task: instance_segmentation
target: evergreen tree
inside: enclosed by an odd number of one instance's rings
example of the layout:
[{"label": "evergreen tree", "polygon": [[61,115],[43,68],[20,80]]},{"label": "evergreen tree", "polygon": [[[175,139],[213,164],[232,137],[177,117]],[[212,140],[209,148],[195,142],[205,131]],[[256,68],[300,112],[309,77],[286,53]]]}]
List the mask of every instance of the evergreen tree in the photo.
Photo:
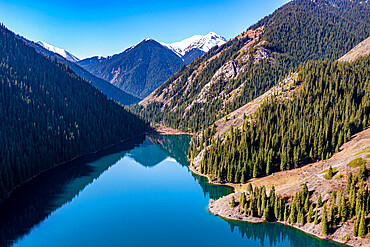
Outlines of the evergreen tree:
[{"label": "evergreen tree", "polygon": [[358,236],[362,238],[366,235],[366,232],[367,228],[366,230],[365,220],[364,213],[361,213],[361,216],[359,220],[358,235]]},{"label": "evergreen tree", "polygon": [[327,177],[329,180],[332,179],[333,175],[333,170],[331,166],[330,166],[327,173]]},{"label": "evergreen tree", "polygon": [[244,206],[246,202],[246,200],[245,193],[241,193],[240,199],[239,203],[240,203],[241,208],[244,208]]},{"label": "evergreen tree", "polygon": [[249,183],[247,187],[247,191],[250,193],[254,192],[253,191],[253,189],[251,183]]},{"label": "evergreen tree", "polygon": [[323,214],[321,222],[322,231],[322,235],[327,235],[328,233],[328,227],[327,216],[326,205],[324,204],[323,210]]},{"label": "evergreen tree", "polygon": [[358,236],[359,221],[359,219],[358,217],[355,221],[353,229],[353,236],[356,236],[354,237]]},{"label": "evergreen tree", "polygon": [[358,175],[358,181],[361,182],[366,180],[367,171],[366,166],[364,163],[359,170]]},{"label": "evergreen tree", "polygon": [[341,191],[340,201],[339,206],[340,204],[340,208],[339,212],[341,219],[342,223],[343,222],[346,220],[347,214],[347,208],[344,194]]},{"label": "evergreen tree", "polygon": [[322,207],[322,199],[321,194],[319,194],[316,206],[318,208]]},{"label": "evergreen tree", "polygon": [[316,209],[315,214],[314,220],[314,224],[317,225],[319,223],[318,218],[318,209]]},{"label": "evergreen tree", "polygon": [[312,221],[313,211],[313,207],[312,203],[309,207],[307,218],[307,223],[311,223]]},{"label": "evergreen tree", "polygon": [[229,201],[230,207],[234,208],[236,205],[235,199],[234,196],[232,196],[230,202]]}]

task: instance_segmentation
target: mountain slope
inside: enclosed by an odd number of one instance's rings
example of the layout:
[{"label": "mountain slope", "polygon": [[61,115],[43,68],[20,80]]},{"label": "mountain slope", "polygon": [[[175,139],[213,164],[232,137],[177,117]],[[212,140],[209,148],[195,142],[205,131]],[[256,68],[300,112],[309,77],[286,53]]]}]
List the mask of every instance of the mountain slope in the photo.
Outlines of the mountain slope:
[{"label": "mountain slope", "polygon": [[66,59],[71,62],[76,62],[80,60],[78,58],[67,51],[63,49],[56,47],[53,46],[42,41],[36,41],[38,42],[34,42],[37,44],[51,52],[56,53],[60,55]]},{"label": "mountain slope", "polygon": [[125,92],[106,81],[92,74],[75,63],[68,60],[63,57],[58,53],[55,53],[41,46],[37,43],[33,42],[21,37],[27,44],[35,48],[37,52],[52,58],[56,57],[57,61],[68,65],[74,72],[93,84],[97,88],[104,94],[109,98],[115,101],[124,105],[129,105],[134,104],[140,101],[140,99],[130,94]]},{"label": "mountain slope", "polygon": [[121,89],[132,94],[137,97],[143,98],[153,91],[173,74],[179,70],[184,64],[181,58],[172,52],[172,51],[153,40],[148,39],[143,41],[135,46],[130,48],[119,54],[106,58],[99,59],[99,57],[87,58],[76,63],[95,75],[104,79]]},{"label": "mountain slope", "polygon": [[360,1],[340,0],[331,1],[321,0],[312,1],[306,0],[298,0],[290,2],[259,22],[237,37],[218,48],[212,49],[207,53],[179,71],[139,104],[135,110],[148,121],[161,123],[170,127],[192,132],[211,125],[217,120],[244,105],[265,92],[288,74],[290,70],[294,70],[300,63],[313,59],[337,59],[350,50],[353,46],[370,35],[370,14],[369,3]]},{"label": "mountain slope", "polygon": [[201,35],[195,35],[182,41],[173,43],[172,44],[168,44],[161,42],[161,44],[167,47],[177,54],[178,56],[182,58],[186,65],[190,64],[193,60],[207,52],[212,48],[216,46],[220,46],[227,42],[225,38],[213,32],[211,32],[203,36]]},{"label": "mountain slope", "polygon": [[369,54],[370,54],[370,37],[368,37],[368,38],[360,43],[355,47],[349,51],[349,52],[339,59],[339,61],[343,61],[350,62],[354,61],[356,59],[361,56],[365,56]]},{"label": "mountain slope", "polygon": [[0,200],[6,198],[14,188],[20,185],[42,171],[63,162],[70,160],[79,155],[95,151],[123,140],[143,133],[148,129],[145,123],[113,101],[108,99],[87,81],[78,76],[67,66],[52,60],[38,53],[10,31],[1,25],[0,30],[0,117],[3,121],[0,127],[0,133],[6,134],[0,137]]}]

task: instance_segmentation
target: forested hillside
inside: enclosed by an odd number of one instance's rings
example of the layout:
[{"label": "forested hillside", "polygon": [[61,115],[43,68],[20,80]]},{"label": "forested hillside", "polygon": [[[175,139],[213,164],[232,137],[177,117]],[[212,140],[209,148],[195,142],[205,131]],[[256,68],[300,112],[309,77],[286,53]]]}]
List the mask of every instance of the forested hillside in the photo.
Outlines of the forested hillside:
[{"label": "forested hillside", "polygon": [[287,75],[289,71],[294,71],[300,63],[313,59],[327,59],[334,60],[339,58],[361,41],[368,37],[370,33],[370,12],[369,3],[360,1],[338,0],[329,1],[323,0],[310,1],[306,0],[296,0],[288,3],[250,28],[245,32],[221,47],[216,47],[175,74],[153,93],[140,103],[135,110],[148,121],[159,122],[165,125],[187,131],[194,132],[211,125],[217,120],[260,95]]},{"label": "forested hillside", "polygon": [[246,182],[249,178],[267,175],[277,171],[281,171],[298,167],[300,164],[328,158],[335,152],[339,152],[339,147],[350,139],[353,134],[363,130],[370,124],[370,55],[350,63],[326,61],[314,61],[306,63],[300,66],[296,84],[300,84],[293,99],[279,100],[272,97],[267,101],[256,111],[251,119],[245,119],[242,129],[231,129],[228,137],[224,141],[214,139],[210,128],[205,131],[201,139],[197,137],[193,139],[190,149],[190,157],[194,158],[203,147],[210,146],[206,150],[201,163],[200,171],[220,181],[241,182]]},{"label": "forested hillside", "polygon": [[42,171],[62,162],[68,161],[79,155],[98,150],[122,140],[144,133],[147,129],[147,125],[142,121],[119,105],[105,96],[89,83],[77,75],[67,66],[47,58],[35,51],[3,26],[0,26],[0,118],[2,122],[0,129],[0,200],[4,199],[13,189]]}]

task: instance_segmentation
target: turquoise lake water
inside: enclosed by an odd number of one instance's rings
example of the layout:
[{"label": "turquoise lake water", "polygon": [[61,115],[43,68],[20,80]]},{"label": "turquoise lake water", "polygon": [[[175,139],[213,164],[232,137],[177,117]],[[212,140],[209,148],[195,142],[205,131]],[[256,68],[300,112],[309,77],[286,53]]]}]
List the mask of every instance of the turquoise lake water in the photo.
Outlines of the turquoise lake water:
[{"label": "turquoise lake water", "polygon": [[255,224],[227,221],[209,213],[207,207],[210,198],[215,199],[233,192],[230,187],[209,185],[204,178],[194,175],[188,170],[186,157],[190,136],[152,136],[131,141],[95,154],[86,156],[46,172],[18,190],[4,203],[0,206],[0,246],[35,246],[39,247],[60,246],[155,246],[163,247],[168,246],[292,246],[342,246],[331,242],[320,240],[289,227],[274,223]]}]

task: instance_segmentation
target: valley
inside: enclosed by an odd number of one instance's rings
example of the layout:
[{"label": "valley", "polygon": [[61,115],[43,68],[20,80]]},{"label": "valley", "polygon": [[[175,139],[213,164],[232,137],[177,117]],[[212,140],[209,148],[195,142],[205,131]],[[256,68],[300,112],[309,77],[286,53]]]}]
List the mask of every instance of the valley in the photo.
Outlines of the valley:
[{"label": "valley", "polygon": [[[370,2],[357,0],[294,0],[285,3],[263,18],[248,27],[241,23],[239,14],[233,25],[242,27],[236,34],[223,36],[195,25],[183,30],[178,26],[194,22],[181,15],[160,15],[153,19],[143,12],[135,22],[145,24],[143,30],[129,25],[113,32],[108,25],[91,25],[96,20],[84,21],[78,18],[95,18],[103,22],[130,21],[118,13],[74,16],[82,24],[96,28],[105,27],[90,40],[95,46],[94,52],[86,53],[87,44],[77,45],[73,52],[54,46],[40,39],[23,37],[0,24],[0,120],[0,218],[0,246],[190,246],[232,246],[236,245],[265,246],[370,246]],[[206,28],[213,26],[217,32],[234,19],[230,18],[210,18]],[[199,3],[180,3],[200,6],[205,17],[213,6],[224,3],[211,2],[206,8]],[[173,8],[172,4],[154,6],[147,2],[148,11],[157,7]],[[79,37],[83,43],[90,34],[86,28]],[[128,11],[139,6],[129,4],[119,11]],[[123,37],[128,30],[134,33],[134,37]],[[163,28],[162,37],[153,25]],[[163,21],[165,17],[172,18],[174,24]],[[235,5],[224,6],[225,13]],[[95,57],[90,54],[113,54]],[[66,37],[63,44],[72,44]],[[143,33],[154,37],[144,39]],[[161,18],[165,26],[157,24]]]}]

